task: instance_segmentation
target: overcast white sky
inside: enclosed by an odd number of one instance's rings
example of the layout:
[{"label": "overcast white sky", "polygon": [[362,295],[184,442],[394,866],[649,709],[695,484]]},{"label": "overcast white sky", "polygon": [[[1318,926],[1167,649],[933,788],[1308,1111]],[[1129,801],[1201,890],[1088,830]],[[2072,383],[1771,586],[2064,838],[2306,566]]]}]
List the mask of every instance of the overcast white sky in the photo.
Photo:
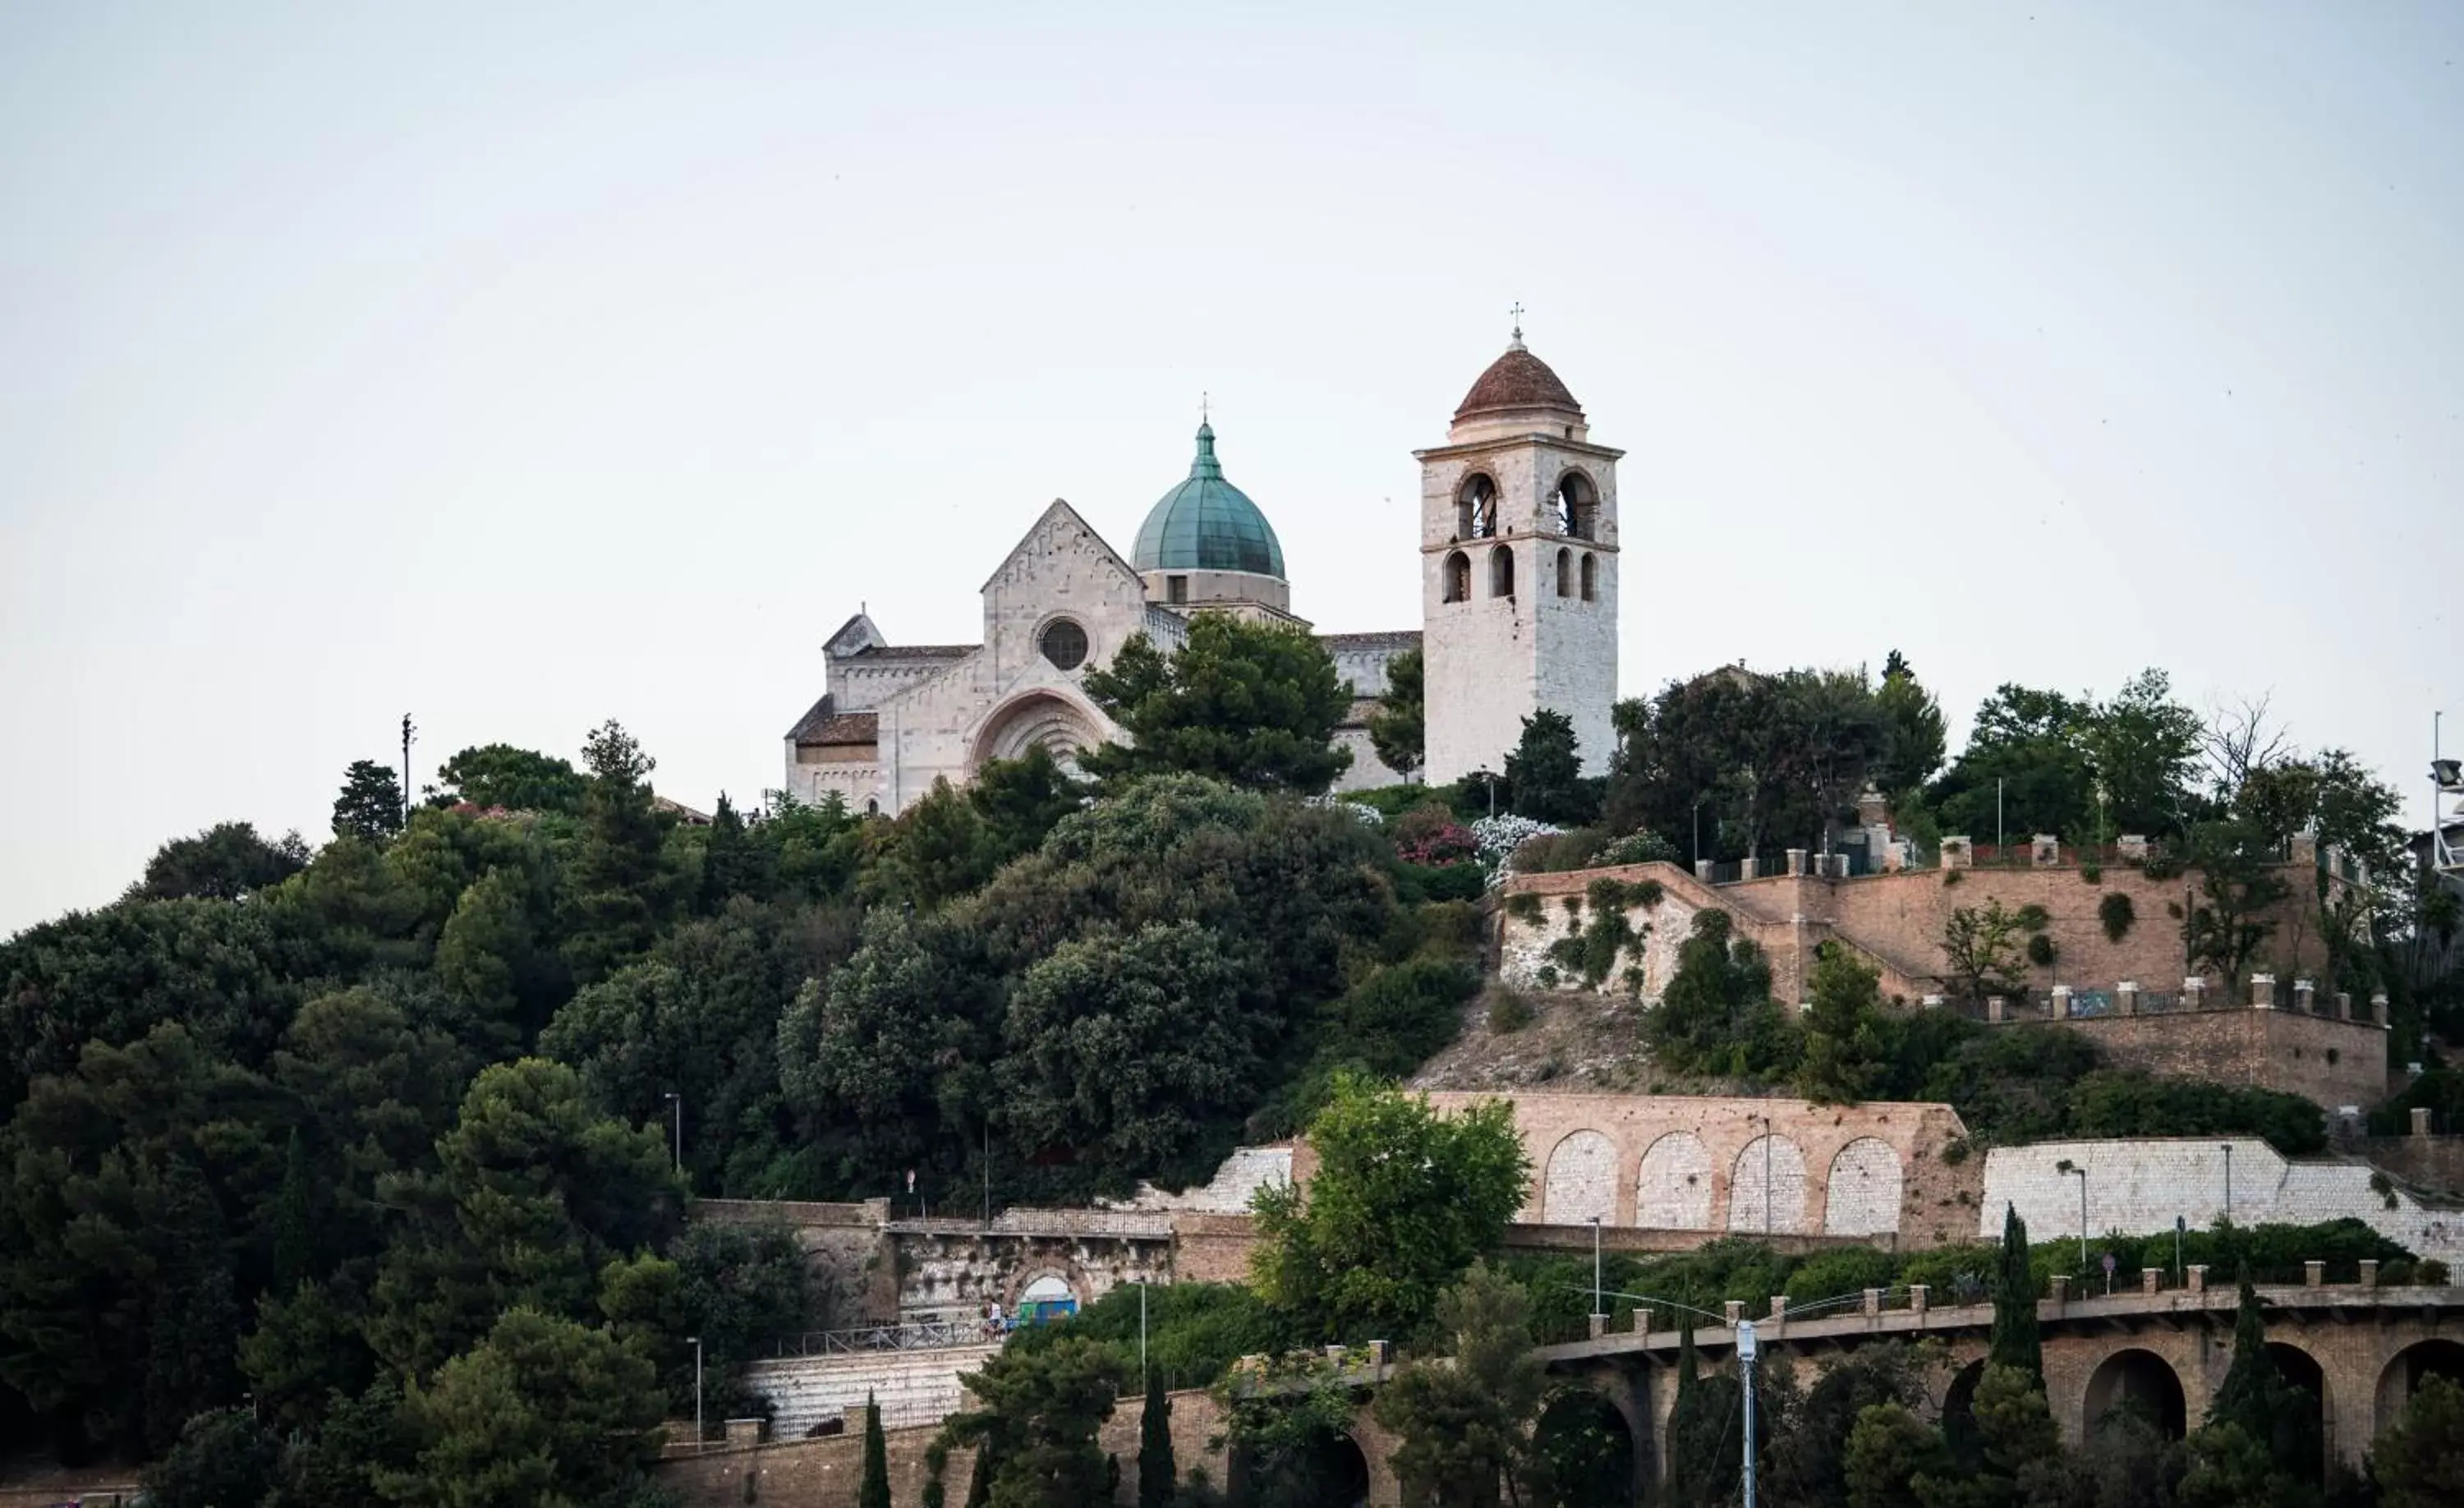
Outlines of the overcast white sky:
[{"label": "overcast white sky", "polygon": [[455,748],[499,739],[571,754],[596,721],[621,718],[658,757],[660,790],[697,806],[778,783],[781,733],[823,687],[821,640],[861,601],[897,641],[976,639],[979,586],[1048,498],[1065,495],[1119,546],[1185,467],[1200,390],[1212,391],[1224,466],[1279,528],[1299,610],[1328,631],[1416,625],[1415,463],[1506,336],[1509,303],[1623,461],[1623,692],[1718,664],[1875,664],[1896,645],[1941,695],[1957,730],[1999,681],[2103,692],[2152,662],[2193,702],[2269,690],[2303,743],[2350,745],[2418,798],[2433,707],[2460,710],[2453,583],[2464,532],[2464,7],[2450,5],[1435,6],[145,6],[0,0],[0,932],[115,896],[161,840],[232,817],[319,840],[345,763],[393,756],[397,718],[416,714],[422,779]]}]

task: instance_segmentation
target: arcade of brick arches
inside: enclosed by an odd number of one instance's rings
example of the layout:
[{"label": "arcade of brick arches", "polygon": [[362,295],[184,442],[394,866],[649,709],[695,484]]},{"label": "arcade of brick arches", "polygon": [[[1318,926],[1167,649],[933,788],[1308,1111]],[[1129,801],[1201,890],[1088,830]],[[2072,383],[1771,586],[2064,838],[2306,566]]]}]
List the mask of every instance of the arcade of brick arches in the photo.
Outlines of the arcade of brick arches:
[{"label": "arcade of brick arches", "polygon": [[[2379,1432],[2395,1419],[2425,1375],[2464,1376],[2464,1288],[2379,1286],[2366,1267],[2358,1281],[2328,1283],[2314,1263],[2309,1283],[2260,1287],[2270,1349],[2284,1373],[2317,1407],[2330,1456],[2358,1464]],[[2141,1403],[2176,1437],[2200,1420],[2230,1365],[2235,1293],[2192,1268],[2188,1288],[2167,1288],[2156,1272],[2116,1295],[2078,1298],[2061,1291],[2039,1306],[2047,1393],[2064,1438],[2075,1446],[2106,1410]],[[1802,1386],[1859,1347],[1923,1339],[1941,1343],[1930,1393],[1957,1410],[1981,1370],[1991,1321],[1991,1305],[1933,1306],[1923,1290],[1873,1291],[1852,1311],[1791,1321],[1783,1298],[1755,1320],[1765,1354],[1790,1357]],[[1665,1469],[1665,1429],[1673,1404],[1678,1335],[1651,1329],[1608,1331],[1538,1350],[1563,1399],[1595,1397],[1623,1424],[1632,1451],[1634,1501],[1654,1502]],[[760,1501],[828,1505],[854,1504],[862,1430],[827,1439],[726,1448],[665,1464],[661,1476],[694,1505]],[[1368,1418],[1367,1395],[1394,1370],[1380,1348],[1348,1357],[1342,1374],[1362,1398],[1349,1444],[1371,1505],[1400,1503],[1391,1461],[1396,1442]],[[1172,1429],[1181,1468],[1202,1463],[1213,1480],[1227,1481],[1220,1407],[1206,1392],[1175,1394]],[[937,1430],[930,1426],[889,1432],[894,1488],[904,1501],[922,1492],[924,1451]],[[1138,1399],[1127,1399],[1104,1430],[1104,1447],[1133,1460],[1138,1435]],[[1705,1368],[1731,1366],[1739,1306],[1732,1306],[1731,1325],[1695,1332]],[[968,1462],[960,1452],[949,1470],[960,1481]]]}]

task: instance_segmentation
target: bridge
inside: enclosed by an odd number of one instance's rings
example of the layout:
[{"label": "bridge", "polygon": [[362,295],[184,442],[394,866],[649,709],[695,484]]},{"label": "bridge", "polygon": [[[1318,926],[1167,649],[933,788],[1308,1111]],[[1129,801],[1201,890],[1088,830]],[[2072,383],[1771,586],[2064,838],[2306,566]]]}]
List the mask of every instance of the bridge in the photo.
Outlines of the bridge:
[{"label": "bridge", "polygon": [[[2312,1399],[2332,1458],[2359,1465],[2377,1434],[2394,1421],[2424,1375],[2464,1376],[2464,1288],[2377,1285],[2372,1262],[2355,1283],[2325,1283],[2321,1264],[2311,1262],[2304,1284],[2259,1284],[2269,1350],[2286,1377]],[[2049,1404],[2067,1444],[2079,1446],[2096,1419],[2126,1400],[2144,1400],[2175,1438],[2200,1422],[2230,1364],[2237,1290],[2205,1284],[2203,1270],[2191,1268],[2189,1286],[2166,1290],[2152,1269],[2137,1288],[2109,1295],[2073,1296],[2064,1279],[2037,1307]],[[1991,1303],[1934,1306],[1920,1288],[1868,1291],[1852,1311],[1791,1318],[1786,1298],[1772,1299],[1769,1315],[1751,1317],[1764,1357],[1788,1356],[1807,1385],[1830,1365],[1862,1347],[1892,1342],[1937,1342],[1928,1389],[1946,1410],[1963,1410],[1981,1375],[1992,1319]],[[1648,1327],[1648,1310],[1637,1310],[1642,1327],[1539,1348],[1551,1376],[1596,1391],[1617,1410],[1639,1448],[1633,1457],[1639,1499],[1662,1476],[1681,1336]],[[1705,1368],[1732,1366],[1742,1304],[1730,1303],[1727,1324],[1696,1330],[1695,1344]],[[1371,1456],[1372,1502],[1396,1502],[1393,1486]]]}]

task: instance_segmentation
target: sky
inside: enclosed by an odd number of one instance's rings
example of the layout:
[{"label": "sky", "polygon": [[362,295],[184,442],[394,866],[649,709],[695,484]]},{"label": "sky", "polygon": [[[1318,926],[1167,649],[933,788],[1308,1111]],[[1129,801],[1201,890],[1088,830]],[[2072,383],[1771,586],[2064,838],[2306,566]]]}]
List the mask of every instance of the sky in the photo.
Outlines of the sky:
[{"label": "sky", "polygon": [[1443,5],[135,5],[0,0],[0,934],[117,896],[162,841],[232,818],[321,842],[345,765],[393,759],[407,711],[421,780],[458,748],[499,740],[575,756],[588,728],[618,718],[655,754],[661,793],[699,807],[780,783],[782,734],[825,687],[821,642],[861,603],[894,642],[974,642],[983,579],[1055,495],[1124,548],[1152,501],[1182,477],[1204,392],[1224,467],[1279,530],[1298,612],[1328,632],[1418,626],[1417,464],[1508,333],[1510,305],[1620,463],[1623,695],[1722,664],[1873,667],[1899,647],[1961,731],[1998,683],[2102,694],[2154,665],[2194,709],[2265,695],[2299,745],[2351,748],[2402,789],[2420,822],[2433,710],[2464,710],[2452,595],[2464,529],[2464,7],[2444,4]]}]

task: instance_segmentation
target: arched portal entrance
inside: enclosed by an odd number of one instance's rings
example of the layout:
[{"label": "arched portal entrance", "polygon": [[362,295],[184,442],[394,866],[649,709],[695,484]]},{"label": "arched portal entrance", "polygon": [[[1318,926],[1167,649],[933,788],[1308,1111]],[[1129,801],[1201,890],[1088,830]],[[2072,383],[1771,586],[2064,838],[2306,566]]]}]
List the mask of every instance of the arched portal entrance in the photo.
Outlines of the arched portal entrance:
[{"label": "arched portal entrance", "polygon": [[1550,1508],[1623,1508],[1631,1502],[1635,1479],[1635,1440],[1622,1412],[1598,1393],[1586,1388],[1568,1388],[1555,1394],[1543,1409],[1532,1438],[1539,1464],[1539,1494],[1532,1501]]},{"label": "arched portal entrance", "polygon": [[2284,1423],[2299,1432],[2303,1456],[2318,1473],[2323,1473],[2326,1460],[2332,1455],[2332,1434],[2334,1415],[2324,1370],[2321,1363],[2302,1347],[2289,1343],[2272,1342],[2266,1345],[2267,1356],[2295,1395]]},{"label": "arched portal entrance", "polygon": [[2382,1432],[2395,1424],[2425,1377],[2440,1376],[2464,1385],[2464,1344],[2442,1338],[2420,1341],[2398,1352],[2385,1366],[2376,1388],[2375,1429]]},{"label": "arched portal entrance", "polygon": [[1032,748],[1041,747],[1065,767],[1073,768],[1078,754],[1104,742],[1104,733],[1093,713],[1071,699],[1051,691],[1035,691],[1021,695],[998,709],[983,721],[968,760],[971,774],[994,759],[1016,759]]},{"label": "arched portal entrance", "polygon": [[2171,1365],[2153,1352],[2134,1347],[2117,1351],[2099,1365],[2087,1382],[2082,1417],[2091,1432],[2104,1416],[2118,1410],[2139,1413],[2168,1440],[2181,1440],[2187,1433],[2187,1410],[2183,1385]]},{"label": "arched portal entrance", "polygon": [[1964,1366],[1953,1376],[1945,1394],[1941,1413],[1941,1422],[1946,1440],[1955,1456],[1964,1462],[1972,1461],[1978,1450],[1974,1408],[1975,1395],[1987,1364],[1979,1359]]}]

